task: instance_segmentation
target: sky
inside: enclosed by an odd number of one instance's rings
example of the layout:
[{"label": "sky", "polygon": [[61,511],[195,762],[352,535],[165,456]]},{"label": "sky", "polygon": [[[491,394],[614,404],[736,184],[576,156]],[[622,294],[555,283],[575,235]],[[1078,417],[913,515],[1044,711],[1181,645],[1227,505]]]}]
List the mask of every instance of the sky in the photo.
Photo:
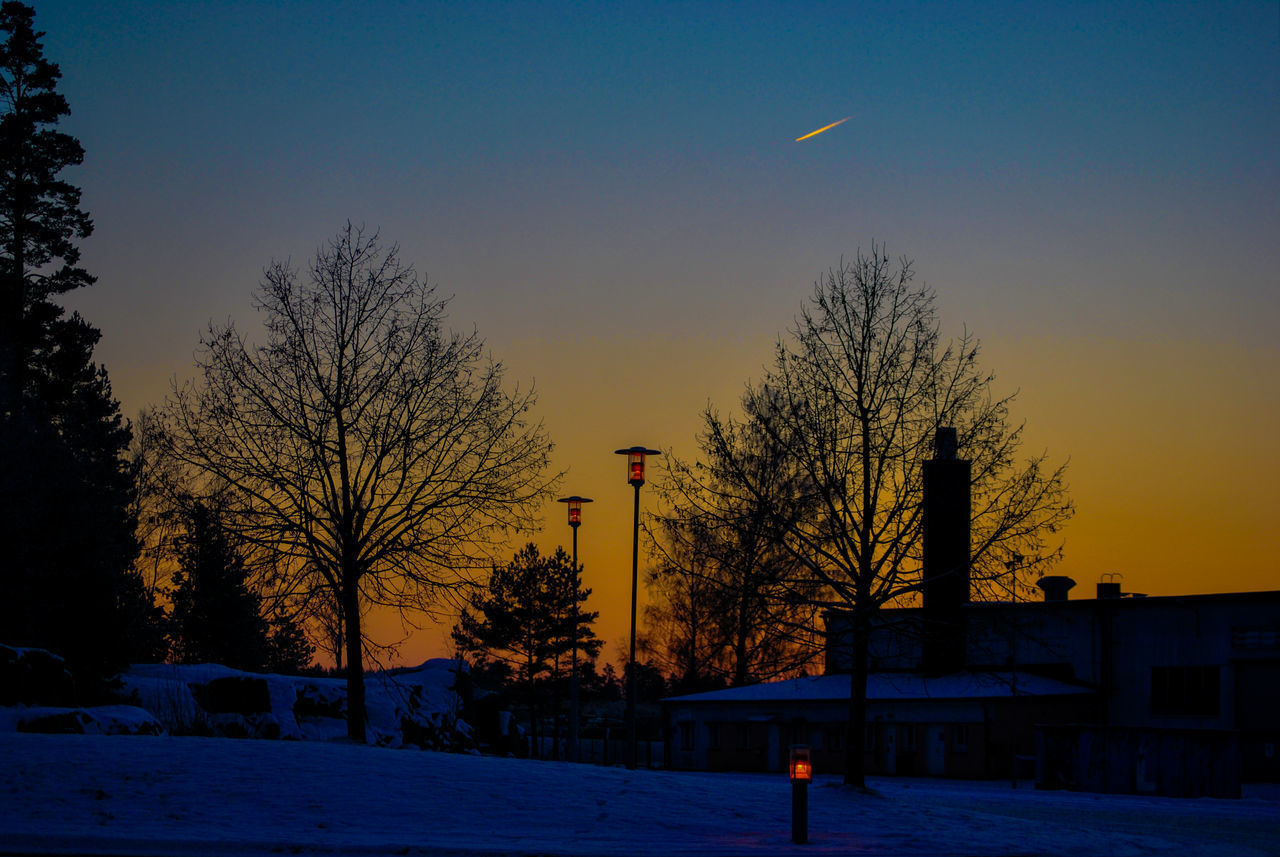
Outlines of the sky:
[{"label": "sky", "polygon": [[[1089,597],[1101,574],[1120,572],[1125,589],[1157,595],[1280,588],[1274,545],[1280,473],[1280,55],[1280,10],[1274,2],[1236,3],[278,3],[48,2],[35,3],[48,58],[60,64],[72,114],[62,125],[86,147],[85,164],[67,172],[97,225],[81,260],[99,281],[66,300],[103,331],[98,351],[127,417],[163,401],[173,380],[190,378],[197,339],[212,320],[256,330],[252,293],[272,260],[304,262],[348,220],[377,230],[451,300],[450,324],[479,331],[513,383],[534,384],[565,494],[589,495],[578,546],[609,657],[628,634],[632,495],[617,448],[640,444],[691,457],[705,406],[732,412],[746,382],[758,378],[821,273],[876,243],[914,260],[918,280],[936,290],[944,334],[977,333],[998,393],[1018,392],[1013,417],[1026,423],[1027,451],[1066,461],[1077,516],[1064,532],[1064,573]],[[445,653],[439,627],[403,640],[401,663]],[[570,543],[563,507],[549,502],[539,546]],[[403,636],[394,622],[378,621],[383,643]],[[849,121],[798,144],[795,138],[847,116]]]}]

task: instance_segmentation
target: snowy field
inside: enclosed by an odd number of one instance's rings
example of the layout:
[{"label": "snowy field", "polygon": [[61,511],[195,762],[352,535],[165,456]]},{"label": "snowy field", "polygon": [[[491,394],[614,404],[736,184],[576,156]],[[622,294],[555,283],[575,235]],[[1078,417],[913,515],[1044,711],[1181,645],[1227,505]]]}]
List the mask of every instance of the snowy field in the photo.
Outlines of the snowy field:
[{"label": "snowy field", "polygon": [[240,740],[159,736],[0,734],[0,854],[218,855],[329,854],[701,855],[824,854],[927,855],[1280,855],[1280,791],[1274,787],[1247,788],[1245,800],[1187,800],[1011,790],[1009,784],[874,779],[872,795],[847,791],[833,778],[820,778],[810,789],[810,845],[790,844],[790,784],[781,776],[640,771],[318,742]]}]

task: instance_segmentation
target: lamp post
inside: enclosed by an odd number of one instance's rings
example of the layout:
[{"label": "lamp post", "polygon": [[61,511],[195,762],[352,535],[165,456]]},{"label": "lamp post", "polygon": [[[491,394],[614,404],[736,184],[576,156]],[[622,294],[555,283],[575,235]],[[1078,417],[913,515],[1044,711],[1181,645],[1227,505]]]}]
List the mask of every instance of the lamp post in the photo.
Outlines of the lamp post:
[{"label": "lamp post", "polygon": [[637,756],[636,715],[637,674],[636,661],[636,616],[638,573],[638,542],[640,503],[640,488],[645,482],[644,468],[646,456],[661,454],[659,450],[648,449],[642,446],[634,446],[630,448],[616,450],[615,454],[627,456],[627,466],[628,482],[634,487],[633,548],[630,629],[629,675],[626,708],[626,725],[628,746],[626,766],[629,770],[635,769]]},{"label": "lamp post", "polygon": [[573,589],[572,598],[572,643],[570,693],[569,742],[569,761],[578,762],[579,708],[579,678],[577,657],[578,651],[579,618],[578,603],[578,577],[577,532],[581,522],[582,504],[593,502],[590,498],[574,495],[557,501],[567,504],[568,522],[572,530]]}]

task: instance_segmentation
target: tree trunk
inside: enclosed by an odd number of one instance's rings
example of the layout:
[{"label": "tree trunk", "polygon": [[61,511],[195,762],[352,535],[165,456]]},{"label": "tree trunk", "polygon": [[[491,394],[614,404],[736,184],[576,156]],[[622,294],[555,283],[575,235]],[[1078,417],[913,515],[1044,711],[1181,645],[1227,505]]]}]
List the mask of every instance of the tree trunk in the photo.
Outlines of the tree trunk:
[{"label": "tree trunk", "polygon": [[542,755],[540,739],[538,694],[534,678],[534,664],[532,658],[528,658],[526,666],[526,678],[529,696],[528,702],[530,717],[530,726],[533,746],[530,754],[530,758],[541,759]]},{"label": "tree trunk", "polygon": [[25,368],[25,263],[23,225],[24,212],[20,200],[15,203],[13,211],[13,235],[10,247],[13,267],[3,298],[3,314],[0,318],[0,348],[5,385],[0,394],[4,398],[0,405],[0,417],[6,409],[12,418],[16,418],[23,408],[23,392]]},{"label": "tree trunk", "polygon": [[866,693],[869,659],[868,633],[870,624],[863,609],[855,609],[851,667],[851,680],[846,737],[846,750],[844,784],[865,788],[865,739],[867,708]]},{"label": "tree trunk", "polygon": [[364,676],[362,662],[362,634],[360,624],[359,588],[355,580],[344,584],[342,599],[346,633],[347,665],[348,736],[354,743],[366,744],[366,713]]},{"label": "tree trunk", "polygon": [[750,630],[747,618],[746,602],[747,598],[746,593],[738,593],[738,612],[735,633],[734,657],[735,661],[734,668],[733,687],[746,685],[748,676],[747,647]]},{"label": "tree trunk", "polygon": [[561,705],[560,682],[560,667],[557,659],[552,677],[551,698],[551,704],[553,732],[552,759],[556,761],[561,761],[560,746],[560,719]]}]

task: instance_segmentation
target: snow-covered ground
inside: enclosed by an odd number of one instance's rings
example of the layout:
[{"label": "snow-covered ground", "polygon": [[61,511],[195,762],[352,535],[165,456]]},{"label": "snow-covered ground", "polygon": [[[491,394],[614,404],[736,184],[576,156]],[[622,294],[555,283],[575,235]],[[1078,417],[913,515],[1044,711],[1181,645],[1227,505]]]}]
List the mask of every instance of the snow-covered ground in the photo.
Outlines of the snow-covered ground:
[{"label": "snow-covered ground", "polygon": [[1280,855],[1280,789],[1249,788],[1243,801],[1189,800],[1009,790],[1008,784],[875,779],[873,795],[847,791],[833,778],[820,778],[810,789],[810,839],[807,847],[790,844],[790,784],[781,776],[638,771],[322,742],[243,740],[161,736],[0,734],[0,853],[40,854],[201,855],[333,854],[697,855],[816,853],[908,855]]}]

